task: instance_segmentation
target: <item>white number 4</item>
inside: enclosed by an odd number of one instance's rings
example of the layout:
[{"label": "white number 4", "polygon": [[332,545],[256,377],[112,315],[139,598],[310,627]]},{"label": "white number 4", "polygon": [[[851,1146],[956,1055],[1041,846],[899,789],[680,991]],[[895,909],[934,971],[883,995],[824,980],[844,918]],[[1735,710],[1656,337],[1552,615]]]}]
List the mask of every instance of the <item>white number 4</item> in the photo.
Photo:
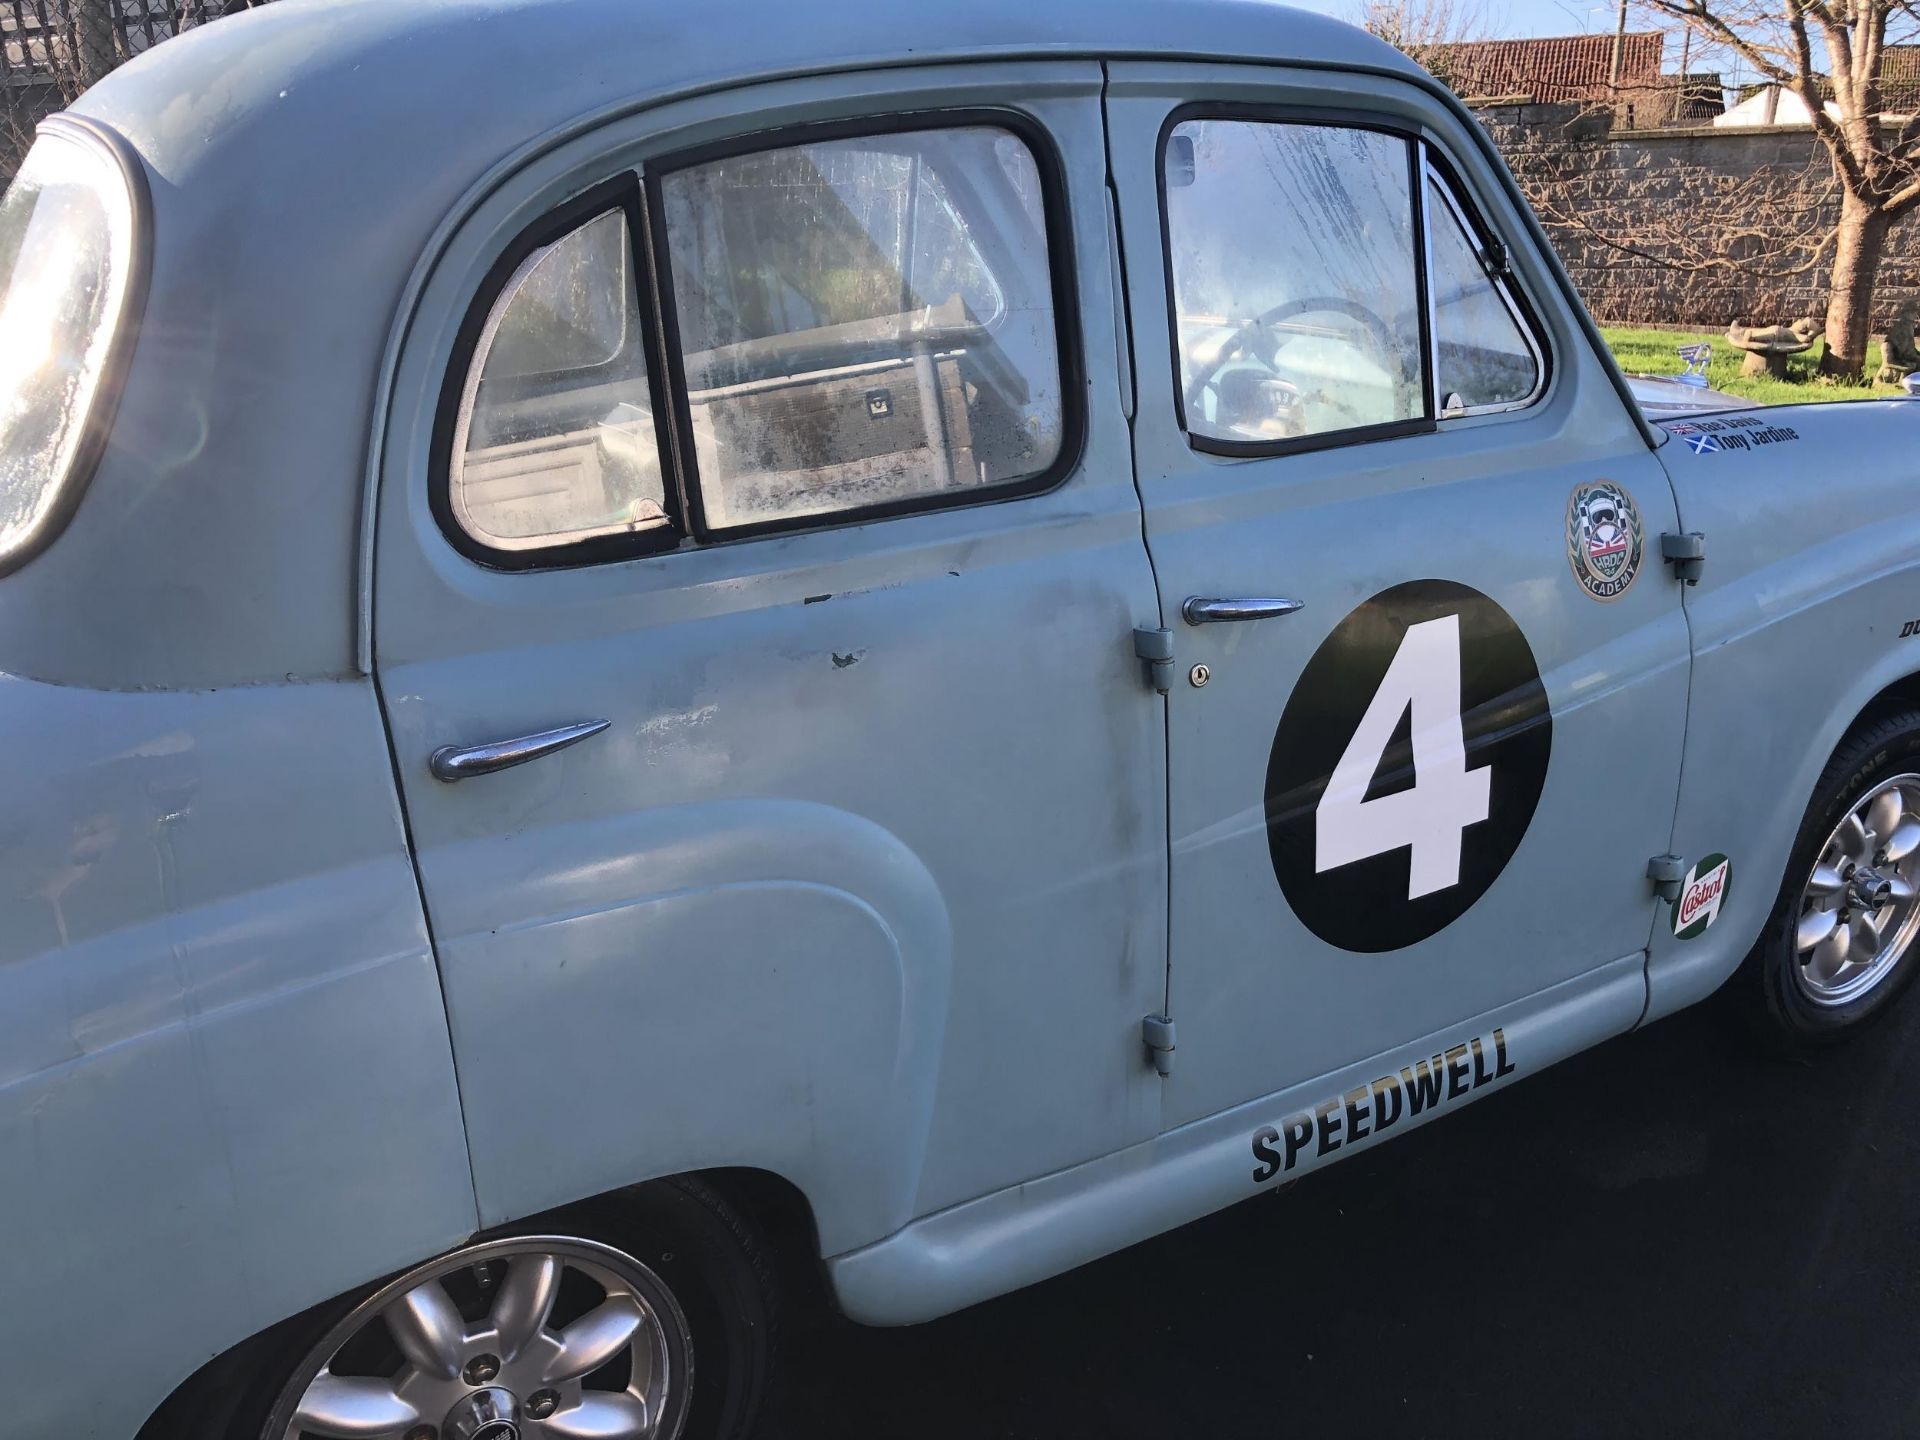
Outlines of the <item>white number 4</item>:
[{"label": "white number 4", "polygon": [[[1461,710],[1461,658],[1458,615],[1412,624],[1338,762],[1316,813],[1316,874],[1402,847],[1410,847],[1409,901],[1459,883],[1463,831],[1488,817],[1491,766],[1467,770]],[[1414,786],[1370,801],[1364,798],[1400,719],[1410,706]]]}]

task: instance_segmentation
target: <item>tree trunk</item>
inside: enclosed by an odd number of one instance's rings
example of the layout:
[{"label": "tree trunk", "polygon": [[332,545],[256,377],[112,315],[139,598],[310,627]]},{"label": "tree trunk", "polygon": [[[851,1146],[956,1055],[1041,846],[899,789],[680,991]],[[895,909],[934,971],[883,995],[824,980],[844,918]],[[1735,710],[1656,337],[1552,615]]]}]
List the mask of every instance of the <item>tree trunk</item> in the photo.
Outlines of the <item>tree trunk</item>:
[{"label": "tree trunk", "polygon": [[1858,380],[1864,371],[1875,280],[1889,226],[1885,213],[1848,190],[1843,195],[1825,327],[1825,351],[1820,366],[1820,373]]},{"label": "tree trunk", "polygon": [[[63,97],[69,103],[116,67],[120,60],[115,30],[114,0],[66,0],[64,32],[56,42],[63,51],[57,67],[57,77]],[[51,12],[56,19],[60,18],[61,8],[56,8]]]}]

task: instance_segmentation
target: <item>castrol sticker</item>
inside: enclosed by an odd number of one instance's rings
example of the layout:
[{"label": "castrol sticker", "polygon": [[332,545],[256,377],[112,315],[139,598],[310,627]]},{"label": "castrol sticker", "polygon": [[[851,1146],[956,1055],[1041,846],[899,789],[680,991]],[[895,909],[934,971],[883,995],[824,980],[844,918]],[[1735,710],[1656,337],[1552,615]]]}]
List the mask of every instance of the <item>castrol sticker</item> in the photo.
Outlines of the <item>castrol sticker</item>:
[{"label": "castrol sticker", "polygon": [[1699,861],[1687,873],[1678,899],[1673,906],[1672,927],[1674,935],[1680,939],[1693,939],[1704,933],[1715,921],[1729,892],[1731,880],[1731,861],[1723,854],[1712,854]]}]

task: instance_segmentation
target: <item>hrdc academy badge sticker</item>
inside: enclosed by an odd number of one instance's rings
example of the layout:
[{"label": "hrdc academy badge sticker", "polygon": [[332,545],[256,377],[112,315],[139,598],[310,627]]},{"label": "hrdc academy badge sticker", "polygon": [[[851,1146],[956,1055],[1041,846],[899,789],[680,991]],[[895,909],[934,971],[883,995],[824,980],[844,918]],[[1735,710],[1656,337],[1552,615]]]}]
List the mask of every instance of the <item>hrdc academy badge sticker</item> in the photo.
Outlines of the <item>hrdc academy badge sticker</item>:
[{"label": "hrdc academy badge sticker", "polygon": [[1640,573],[1644,557],[1644,529],[1634,501],[1624,487],[1604,480],[1576,486],[1570,497],[1567,510],[1566,537],[1569,562],[1575,578],[1585,592],[1598,601],[1614,601],[1626,592]]}]

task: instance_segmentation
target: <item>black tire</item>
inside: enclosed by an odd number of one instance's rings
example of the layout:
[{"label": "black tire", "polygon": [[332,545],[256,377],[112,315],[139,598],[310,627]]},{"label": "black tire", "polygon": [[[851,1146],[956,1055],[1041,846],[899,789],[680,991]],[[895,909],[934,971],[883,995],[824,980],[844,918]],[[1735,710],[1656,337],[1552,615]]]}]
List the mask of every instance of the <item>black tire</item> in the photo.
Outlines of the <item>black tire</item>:
[{"label": "black tire", "polygon": [[[622,1250],[664,1281],[684,1313],[692,1339],[692,1400],[682,1440],[750,1440],[768,1395],[775,1364],[779,1309],[775,1274],[756,1224],[710,1187],[690,1178],[657,1181],[475,1238],[486,1241],[521,1234],[571,1234]],[[386,1282],[382,1280],[314,1308],[238,1345],[203,1368],[165,1403],[141,1430],[140,1440],[263,1440],[263,1430],[290,1374],[335,1325]]]},{"label": "black tire", "polygon": [[1802,985],[1793,934],[1808,877],[1830,834],[1863,795],[1888,778],[1907,772],[1920,772],[1920,712],[1904,710],[1868,721],[1846,738],[1822,774],[1792,849],[1778,897],[1761,936],[1727,988],[1726,997],[1752,1037],[1770,1054],[1800,1058],[1846,1040],[1885,1014],[1911,982],[1919,960],[1912,945],[1874,987],[1844,1005],[1815,1004]]},{"label": "black tire", "polygon": [[640,1187],[613,1198],[606,1213],[611,1240],[657,1273],[673,1291],[685,1312],[693,1338],[695,1375],[692,1410],[685,1433],[687,1440],[745,1440],[753,1435],[777,1369],[781,1291],[759,1225],[714,1189],[693,1179],[671,1179]]}]

